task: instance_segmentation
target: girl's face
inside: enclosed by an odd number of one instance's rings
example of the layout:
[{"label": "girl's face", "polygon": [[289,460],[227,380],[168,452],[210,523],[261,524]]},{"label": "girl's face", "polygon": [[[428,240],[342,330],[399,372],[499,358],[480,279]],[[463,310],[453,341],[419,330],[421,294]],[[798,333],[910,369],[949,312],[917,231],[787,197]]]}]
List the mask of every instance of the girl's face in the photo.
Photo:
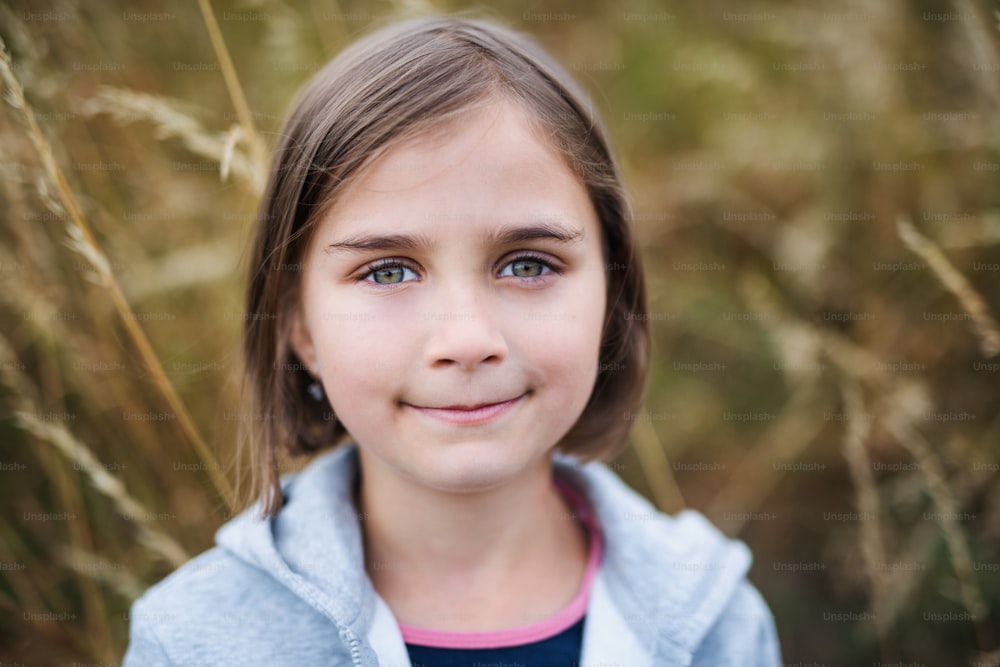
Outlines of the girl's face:
[{"label": "girl's face", "polygon": [[518,107],[500,102],[464,115],[441,132],[420,136],[391,148],[350,185],[315,230],[305,262],[301,311],[292,326],[292,345],[302,361],[317,369],[333,410],[367,457],[400,480],[444,491],[467,492],[495,487],[538,464],[581,415],[596,379],[606,298],[600,224],[584,187],[555,150],[537,139]]}]

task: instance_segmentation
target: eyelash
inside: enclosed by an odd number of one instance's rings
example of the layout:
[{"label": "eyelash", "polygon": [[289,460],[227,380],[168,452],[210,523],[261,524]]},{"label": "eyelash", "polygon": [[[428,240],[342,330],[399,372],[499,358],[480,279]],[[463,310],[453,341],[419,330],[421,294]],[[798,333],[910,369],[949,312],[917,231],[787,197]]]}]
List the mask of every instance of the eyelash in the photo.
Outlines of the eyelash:
[{"label": "eyelash", "polygon": [[[399,259],[387,258],[366,266],[361,274],[356,278],[356,282],[367,282],[376,289],[393,289],[403,283],[382,284],[368,279],[377,271],[389,268],[405,268],[417,273],[417,269],[410,263]],[[503,263],[500,268],[501,269],[520,261],[527,261],[536,262],[554,274],[561,274],[562,270],[558,268],[548,259],[542,255],[528,252],[518,255]],[[547,274],[544,273],[538,276],[522,277],[513,276],[519,280],[529,283],[545,280]]]}]

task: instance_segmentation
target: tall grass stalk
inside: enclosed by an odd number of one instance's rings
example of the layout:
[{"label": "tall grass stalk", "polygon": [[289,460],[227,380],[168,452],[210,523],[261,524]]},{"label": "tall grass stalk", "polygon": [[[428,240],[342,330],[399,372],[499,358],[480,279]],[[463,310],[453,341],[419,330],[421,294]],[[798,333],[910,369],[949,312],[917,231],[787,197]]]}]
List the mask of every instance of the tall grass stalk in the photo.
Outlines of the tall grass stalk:
[{"label": "tall grass stalk", "polygon": [[88,98],[79,105],[81,113],[87,116],[94,116],[101,113],[110,115],[119,125],[144,120],[153,123],[155,127],[154,136],[158,139],[174,138],[178,140],[192,153],[220,162],[220,176],[224,182],[231,172],[245,183],[255,195],[259,195],[262,184],[257,164],[242,151],[237,149],[237,145],[246,134],[240,125],[233,125],[229,132],[214,134],[204,128],[199,121],[180,110],[175,103],[163,97],[128,89],[104,85],[99,88],[96,94]]},{"label": "tall grass stalk", "polygon": [[18,423],[36,437],[49,442],[62,454],[86,473],[95,489],[110,499],[117,507],[122,516],[134,522],[141,542],[150,552],[177,567],[188,561],[190,557],[180,545],[172,538],[153,526],[149,517],[154,516],[128,493],[121,481],[107,472],[86,446],[77,439],[62,425],[41,420],[33,413],[19,410],[15,415]]},{"label": "tall grass stalk", "polygon": [[[58,588],[50,585],[42,585],[33,577],[4,576],[4,581],[11,590],[7,591],[4,587],[0,587],[0,596],[11,599],[14,607],[19,612],[24,609],[66,609],[69,604],[66,598]],[[6,563],[28,566],[26,561],[35,556],[4,516],[0,515],[0,533],[5,537],[0,542],[0,558]]]},{"label": "tall grass stalk", "polygon": [[218,23],[213,12],[210,0],[198,0],[198,4],[216,56],[219,61],[226,85],[246,141],[249,147],[255,168],[254,172],[257,191],[262,191],[267,160],[266,149],[254,122],[252,114]]},{"label": "tall grass stalk", "polygon": [[230,510],[234,509],[234,498],[232,488],[199,432],[164,370],[146,335],[143,331],[116,278],[105,255],[100,249],[69,186],[48,142],[35,119],[34,114],[12,69],[12,63],[5,44],[0,39],[0,75],[8,88],[8,99],[21,113],[27,125],[29,137],[43,165],[45,173],[55,186],[61,203],[70,217],[69,231],[74,245],[93,265],[108,292],[126,330],[151,374],[153,383],[166,400],[185,434],[206,466],[213,484]]},{"label": "tall grass stalk", "polygon": [[[758,508],[781,481],[782,476],[774,464],[789,461],[806,452],[824,426],[814,417],[821,400],[819,376],[812,372],[799,373],[787,372],[788,376],[795,384],[790,398],[783,407],[778,419],[763,433],[738,463],[723,487],[711,500],[708,511],[712,514],[720,514],[736,507],[747,510]],[[779,307],[771,286],[764,277],[750,272],[739,282],[742,296],[751,310],[776,315],[776,320],[764,319],[761,323],[772,342],[773,348],[782,356],[798,354],[808,357],[786,365],[790,367],[813,367],[820,348],[817,335],[812,328],[787,317]],[[737,533],[741,532],[746,522],[744,518],[730,522]]]},{"label": "tall grass stalk", "polygon": [[902,215],[897,218],[897,231],[900,238],[909,249],[923,259],[945,287],[955,296],[971,319],[973,331],[979,339],[979,344],[982,355],[987,358],[993,357],[1000,353],[1000,330],[981,295],[975,290],[964,276],[956,269],[943,252],[926,237],[919,233],[908,218]]},{"label": "tall grass stalk", "polygon": [[901,412],[891,412],[886,419],[886,426],[900,444],[904,446],[919,463],[935,508],[941,516],[939,523],[952,557],[952,564],[959,582],[959,589],[962,602],[972,617],[978,645],[981,651],[988,651],[995,648],[987,607],[976,582],[972,557],[960,527],[959,516],[960,506],[949,487],[944,472],[932,446],[910,422],[909,415]]},{"label": "tall grass stalk", "polygon": [[[91,647],[89,655],[101,656],[103,660],[115,660],[116,654],[104,598],[96,580],[77,569],[72,569],[81,590],[86,630],[85,636]],[[19,371],[12,349],[4,337],[0,337],[0,381],[14,391],[12,402],[36,420],[38,397],[38,391],[25,374]],[[53,481],[63,509],[73,516],[87,516],[80,490],[72,481],[65,466],[44,447],[35,454],[46,471],[46,476]],[[93,546],[91,533],[83,523],[69,520],[66,527],[69,543],[68,549],[79,552],[90,550]],[[52,366],[52,371],[42,373],[49,384],[47,395],[64,395],[60,387],[54,385],[60,381],[54,364],[46,364]],[[37,597],[28,586],[15,586],[19,577],[8,578],[22,601],[37,601]],[[89,460],[96,461],[91,455]]]},{"label": "tall grass stalk", "polygon": [[888,662],[896,661],[895,649],[890,646],[890,632],[893,622],[888,612],[889,589],[891,580],[883,576],[879,569],[879,564],[888,562],[883,534],[881,505],[866,444],[871,432],[871,421],[866,419],[861,387],[852,379],[845,377],[839,382],[847,423],[843,451],[854,487],[857,509],[867,519],[860,522],[860,533],[861,553],[870,590],[870,595],[875,627],[882,647],[882,658]]},{"label": "tall grass stalk", "polygon": [[[78,570],[72,570],[80,587],[86,630],[85,636],[93,648],[93,654],[102,656],[105,660],[114,660],[115,654],[103,592],[94,579],[87,577]],[[76,485],[66,460],[55,455],[47,448],[41,448],[37,454],[49,478],[53,480],[62,507],[73,516],[87,516],[80,488]],[[40,382],[46,396],[65,396],[57,364],[53,361],[58,357],[51,340],[46,339],[43,344],[48,349],[42,358]],[[69,520],[66,524],[70,548],[80,551],[93,549],[93,540],[91,532],[83,522]],[[3,357],[8,359],[9,347],[4,350]],[[21,400],[27,402],[26,396],[22,395]]]}]

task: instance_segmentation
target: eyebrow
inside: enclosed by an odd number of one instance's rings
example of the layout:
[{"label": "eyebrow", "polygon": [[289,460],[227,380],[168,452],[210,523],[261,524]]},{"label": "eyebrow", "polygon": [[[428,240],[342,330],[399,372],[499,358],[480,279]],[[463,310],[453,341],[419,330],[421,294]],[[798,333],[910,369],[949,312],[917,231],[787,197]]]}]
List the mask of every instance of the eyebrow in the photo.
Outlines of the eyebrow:
[{"label": "eyebrow", "polygon": [[[509,245],[532,240],[548,240],[566,244],[580,240],[583,236],[583,231],[569,228],[555,222],[541,221],[527,226],[510,226],[490,231],[485,236],[484,241],[486,245]],[[351,252],[402,250],[418,250],[432,245],[429,238],[423,234],[411,235],[396,234],[380,235],[361,234],[328,244],[323,251],[327,253],[341,250]]]}]

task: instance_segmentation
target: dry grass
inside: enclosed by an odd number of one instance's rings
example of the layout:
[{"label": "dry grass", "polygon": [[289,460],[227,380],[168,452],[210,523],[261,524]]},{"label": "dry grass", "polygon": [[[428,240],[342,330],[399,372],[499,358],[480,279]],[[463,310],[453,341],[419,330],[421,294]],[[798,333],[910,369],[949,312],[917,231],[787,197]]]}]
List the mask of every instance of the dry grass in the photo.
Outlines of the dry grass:
[{"label": "dry grass", "polygon": [[80,102],[80,112],[89,117],[104,114],[110,115],[116,122],[122,125],[143,121],[151,122],[155,127],[154,137],[158,139],[177,139],[192,153],[218,162],[221,180],[225,181],[231,172],[246,183],[251,192],[259,195],[263,185],[260,165],[236,149],[244,139],[246,130],[235,124],[226,133],[211,134],[196,120],[178,109],[177,104],[157,96],[103,85],[96,94]]},{"label": "dry grass", "polygon": [[227,89],[237,114],[242,132],[242,139],[249,144],[253,164],[257,167],[253,172],[252,181],[257,192],[262,191],[266,172],[267,153],[263,142],[257,130],[244,92],[212,8],[210,0],[197,0],[206,29],[210,36],[213,50],[221,66]]},{"label": "dry grass", "polygon": [[95,237],[86,221],[76,198],[72,192],[48,142],[35,119],[35,114],[25,98],[23,91],[12,70],[12,63],[5,44],[0,39],[0,76],[4,81],[11,105],[22,113],[31,140],[44,168],[46,176],[58,191],[59,204],[50,203],[48,208],[58,213],[65,209],[70,219],[67,229],[70,246],[90,262],[101,284],[106,290],[126,329],[164,398],[201,459],[209,468],[213,482],[225,502],[233,508],[233,489],[227,479],[218,473],[218,464],[185,408],[163,369],[161,362],[139,324],[136,315],[127,300],[105,254],[99,247]]},{"label": "dry grass", "polygon": [[911,221],[901,216],[897,221],[897,229],[900,237],[909,249],[924,260],[946,288],[959,300],[965,311],[971,318],[972,327],[980,342],[980,347],[983,357],[990,358],[1000,353],[1000,330],[985,301],[970,284],[968,280],[958,271],[939,248],[915,229]]},{"label": "dry grass", "polygon": [[[550,21],[537,9],[495,11],[542,40],[592,90],[609,123],[636,200],[638,232],[646,258],[654,336],[654,369],[644,419],[635,419],[632,445],[614,469],[666,510],[694,507],[749,544],[756,555],[752,577],[776,613],[786,663],[990,664],[997,661],[1000,531],[1000,382],[1000,326],[1000,152],[996,136],[998,32],[971,2],[954,4],[972,20],[936,20],[898,0],[830,8],[761,6],[768,18],[726,19],[748,11],[743,4],[653,6],[642,21],[613,6],[572,6],[573,20]],[[0,161],[0,308],[6,323],[0,343],[4,435],[0,461],[25,468],[0,472],[9,486],[0,523],[0,560],[29,566],[0,572],[0,660],[37,664],[118,661],[127,639],[123,614],[138,592],[211,543],[213,531],[229,516],[233,479],[217,459],[232,452],[242,282],[239,263],[263,181],[267,146],[297,85],[368,23],[427,10],[427,2],[310,2],[306,13],[279,3],[257,3],[275,21],[227,20],[233,6],[201,0],[171,9],[171,22],[122,26],[127,5],[77,6],[78,22],[28,21],[29,10],[0,6],[0,31],[18,58],[0,62],[8,108],[0,128],[6,156]],[[23,620],[21,610],[72,611],[80,620],[61,625]],[[824,613],[869,610],[875,619],[851,624],[827,622]],[[13,521],[8,516],[74,514],[75,521]],[[822,564],[822,572],[782,572],[780,563]],[[967,613],[973,620],[928,621],[927,613]],[[176,414],[165,422],[125,419],[125,414]],[[186,58],[207,65],[204,72],[185,71]],[[666,120],[632,121],[634,113],[653,113]],[[871,520],[826,519],[853,511]],[[900,63],[930,63],[925,70],[899,69]]]},{"label": "dry grass", "polygon": [[848,427],[845,435],[844,452],[855,489],[857,510],[872,518],[861,523],[861,552],[870,589],[871,605],[875,618],[875,622],[884,657],[896,656],[895,648],[889,645],[893,618],[888,614],[888,604],[890,581],[879,572],[879,565],[889,562],[883,535],[882,520],[883,512],[866,445],[871,433],[870,420],[864,419],[865,409],[860,386],[854,380],[845,378],[841,383],[841,391],[848,421]]}]

